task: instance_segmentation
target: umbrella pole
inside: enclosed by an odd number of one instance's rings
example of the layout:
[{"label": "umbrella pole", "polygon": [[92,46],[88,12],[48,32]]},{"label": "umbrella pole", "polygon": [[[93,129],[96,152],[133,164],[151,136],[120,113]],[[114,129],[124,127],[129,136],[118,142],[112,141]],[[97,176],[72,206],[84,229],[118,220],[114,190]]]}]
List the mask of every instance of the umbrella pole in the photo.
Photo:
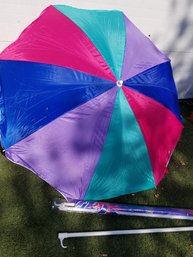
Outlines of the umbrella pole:
[{"label": "umbrella pole", "polygon": [[61,211],[72,212],[90,213],[107,214],[121,215],[132,216],[139,216],[144,217],[161,218],[174,219],[189,220],[193,220],[193,210],[182,209],[174,208],[152,207],[140,205],[129,205],[110,203],[101,202],[83,201],[66,202],[58,200],[54,201],[53,208],[55,208]]},{"label": "umbrella pole", "polygon": [[193,231],[193,227],[189,226],[191,227],[178,227],[160,228],[141,229],[122,230],[104,231],[100,231],[82,232],[74,232],[70,233],[66,232],[62,233],[58,233],[58,238],[60,241],[61,246],[62,248],[66,248],[68,247],[64,245],[64,239],[70,238],[85,237],[104,236],[123,235],[132,235],[141,234],[160,233],[181,232],[184,232]]}]

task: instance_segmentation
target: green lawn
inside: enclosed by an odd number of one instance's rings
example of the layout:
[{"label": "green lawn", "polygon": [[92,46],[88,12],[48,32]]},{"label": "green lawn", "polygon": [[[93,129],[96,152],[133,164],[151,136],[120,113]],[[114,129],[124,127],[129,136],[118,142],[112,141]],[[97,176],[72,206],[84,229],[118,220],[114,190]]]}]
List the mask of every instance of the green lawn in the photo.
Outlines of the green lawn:
[{"label": "green lawn", "polygon": [[[175,256],[180,257],[184,257],[193,256],[193,233],[180,233],[126,236],[69,239],[66,241],[68,248],[62,249],[57,238],[57,233],[64,231],[72,232],[77,231],[109,230],[139,228],[178,226],[185,226],[193,225],[192,221],[182,221],[168,220],[134,217],[112,216],[106,216],[83,214],[64,213],[53,211],[51,207],[53,199],[61,196],[37,177],[23,168],[13,164],[0,155],[0,257],[58,257],[62,256],[75,257],[90,257],[95,256],[100,257],[115,256],[140,257],[144,256],[167,257]],[[193,209],[193,124],[188,119],[190,106],[181,102],[181,108],[184,118],[184,123],[185,127],[180,141],[169,165],[169,173],[166,177],[156,189],[136,194],[113,199],[113,202],[124,203],[128,203],[187,208]]]}]

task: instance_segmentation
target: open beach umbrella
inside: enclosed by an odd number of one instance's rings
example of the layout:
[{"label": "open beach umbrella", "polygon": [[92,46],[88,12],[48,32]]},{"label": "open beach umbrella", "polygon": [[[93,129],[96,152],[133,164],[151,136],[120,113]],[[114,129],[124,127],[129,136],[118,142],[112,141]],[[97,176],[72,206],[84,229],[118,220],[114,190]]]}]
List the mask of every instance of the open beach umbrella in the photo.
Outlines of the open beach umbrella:
[{"label": "open beach umbrella", "polygon": [[173,151],[179,139],[182,129],[176,90],[169,59],[154,46],[152,42],[135,27],[121,11],[84,10],[61,5],[47,7],[38,18],[24,30],[17,40],[5,49],[0,55],[0,116],[1,144],[5,151],[6,157],[11,161],[27,168],[44,180],[61,193],[65,198],[90,200],[99,199],[105,199],[149,189],[157,186],[167,171],[167,165]]}]

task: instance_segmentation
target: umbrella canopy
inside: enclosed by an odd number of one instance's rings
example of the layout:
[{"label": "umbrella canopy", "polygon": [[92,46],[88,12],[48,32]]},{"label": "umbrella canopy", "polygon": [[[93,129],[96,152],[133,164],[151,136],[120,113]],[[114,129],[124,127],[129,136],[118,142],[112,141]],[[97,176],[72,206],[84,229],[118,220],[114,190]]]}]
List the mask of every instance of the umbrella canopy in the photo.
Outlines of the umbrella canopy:
[{"label": "umbrella canopy", "polygon": [[8,159],[27,168],[46,181],[66,198],[81,199],[105,199],[156,187],[166,172],[168,162],[181,134],[182,128],[176,90],[169,59],[154,46],[152,42],[135,27],[121,11],[114,11],[84,10],[61,5],[57,5],[46,8],[39,17],[23,31],[17,40],[3,51],[0,56],[0,115],[1,143]]}]

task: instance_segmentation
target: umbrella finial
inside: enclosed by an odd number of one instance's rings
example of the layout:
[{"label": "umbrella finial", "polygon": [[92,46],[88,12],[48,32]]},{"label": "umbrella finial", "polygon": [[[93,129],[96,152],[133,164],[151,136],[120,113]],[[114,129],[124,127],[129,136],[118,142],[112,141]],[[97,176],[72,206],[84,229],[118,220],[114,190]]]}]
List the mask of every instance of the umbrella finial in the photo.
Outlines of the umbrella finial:
[{"label": "umbrella finial", "polygon": [[123,81],[122,80],[118,80],[116,83],[116,84],[118,87],[122,87],[123,83]]}]

